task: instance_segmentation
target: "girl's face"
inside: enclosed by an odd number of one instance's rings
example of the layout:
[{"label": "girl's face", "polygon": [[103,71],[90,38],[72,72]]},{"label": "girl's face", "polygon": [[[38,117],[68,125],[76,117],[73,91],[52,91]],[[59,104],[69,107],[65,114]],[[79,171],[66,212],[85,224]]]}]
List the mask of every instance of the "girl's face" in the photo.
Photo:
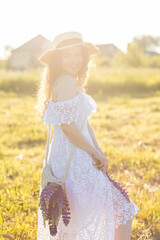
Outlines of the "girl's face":
[{"label": "girl's face", "polygon": [[74,46],[66,49],[63,49],[61,53],[62,53],[62,62],[61,60],[62,71],[70,74],[76,77],[82,65],[82,62],[83,60],[80,46]]}]

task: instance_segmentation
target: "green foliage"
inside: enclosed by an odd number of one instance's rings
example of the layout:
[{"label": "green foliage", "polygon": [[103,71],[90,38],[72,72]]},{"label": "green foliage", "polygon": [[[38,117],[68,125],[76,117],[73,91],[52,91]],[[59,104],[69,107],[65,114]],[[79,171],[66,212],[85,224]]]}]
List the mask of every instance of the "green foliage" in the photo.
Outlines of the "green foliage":
[{"label": "green foliage", "polygon": [[[156,94],[160,89],[160,70],[155,68],[154,69],[150,68],[139,68],[138,70],[135,68],[125,68],[127,67],[120,68],[116,68],[118,67],[112,68],[104,66],[97,68],[93,68],[90,73],[90,77],[88,81],[87,88],[88,92],[94,93],[100,97],[107,95],[111,96],[115,95],[128,94],[131,96],[140,96],[150,94]],[[2,71],[0,73],[0,89],[6,92],[11,93],[15,93],[21,96],[27,95],[35,97],[42,75],[42,70],[37,71],[26,71],[22,72],[6,71],[8,72]]]},{"label": "green foliage", "polygon": [[154,69],[138,68],[140,69],[132,68],[108,68],[102,67],[104,68],[100,68],[94,69],[91,73],[90,78],[88,82],[87,88],[90,93],[94,93],[96,95],[100,98],[104,98],[104,96],[115,96],[125,94],[134,97],[141,97],[146,96],[152,94],[157,94],[160,90],[160,70],[158,69],[152,70]]},{"label": "green foliage", "polygon": [[101,56],[103,57],[99,57],[95,58],[95,61],[94,61],[97,67],[110,66],[111,66],[111,59],[110,58],[106,56]]},{"label": "green foliage", "polygon": [[132,41],[128,43],[127,52],[125,53],[121,52],[121,51],[116,54],[113,58],[103,57],[98,57],[100,58],[96,60],[98,66],[114,67],[117,66],[142,67],[151,67],[155,68],[156,67],[160,67],[159,60],[160,56],[151,57],[147,56],[149,51],[154,52],[158,54],[158,50],[160,46],[160,37],[155,37],[146,35],[138,37],[134,37]]},{"label": "green foliage", "polygon": [[146,67],[148,66],[149,59],[142,51],[140,47],[137,43],[138,42],[133,42],[128,44],[128,47],[125,59],[126,65],[131,66],[137,67],[141,66]]},{"label": "green foliage", "polygon": [[9,71],[1,70],[0,79],[0,89],[7,92],[14,92],[20,94],[24,94],[33,95],[35,94],[37,89],[37,85],[41,77],[41,70],[19,71]]},{"label": "green foliage", "polygon": [[0,60],[0,69],[5,69],[6,68],[7,60]]},{"label": "green foliage", "polygon": [[160,45],[160,37],[156,37],[149,35],[141,35],[143,36],[135,37],[133,38],[132,42],[139,46],[140,51],[144,53],[147,51],[154,51],[156,52]]},{"label": "green foliage", "polygon": [[129,43],[128,44],[127,52],[124,59],[126,63],[126,65],[130,66],[139,67],[159,67],[159,64],[156,64],[157,62],[154,64],[155,60],[154,60],[147,55],[147,52],[151,51],[153,52],[157,52],[159,47],[160,47],[160,37],[156,37],[145,35],[144,36],[138,37],[134,37],[132,41]]},{"label": "green foliage", "polygon": [[150,60],[149,65],[150,67],[155,68],[160,68],[160,56],[153,56]]}]

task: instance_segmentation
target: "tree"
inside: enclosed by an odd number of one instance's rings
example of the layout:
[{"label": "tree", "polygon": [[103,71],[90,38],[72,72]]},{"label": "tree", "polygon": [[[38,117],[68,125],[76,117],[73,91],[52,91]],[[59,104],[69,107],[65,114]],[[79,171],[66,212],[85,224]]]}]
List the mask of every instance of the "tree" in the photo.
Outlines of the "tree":
[{"label": "tree", "polygon": [[137,43],[138,42],[133,40],[131,43],[128,43],[127,51],[125,59],[127,65],[128,65],[136,67],[143,66],[147,66],[148,64],[148,58],[144,53],[141,47],[138,43]]},{"label": "tree", "polygon": [[134,37],[132,41],[129,44],[128,42],[127,52],[125,58],[126,64],[129,65],[137,67],[140,66],[150,66],[150,61],[149,56],[150,56],[149,52],[155,53],[154,54],[154,55],[158,54],[158,49],[160,46],[160,37],[155,37],[147,35],[144,35],[140,37]]},{"label": "tree", "polygon": [[142,52],[145,53],[149,51],[156,52],[158,52],[158,50],[160,46],[160,38],[159,36],[155,37],[148,35],[144,35],[140,37],[134,37],[132,42],[138,45]]},{"label": "tree", "polygon": [[6,59],[11,55],[13,48],[13,47],[9,45],[5,45],[4,49],[5,47],[5,59]]}]

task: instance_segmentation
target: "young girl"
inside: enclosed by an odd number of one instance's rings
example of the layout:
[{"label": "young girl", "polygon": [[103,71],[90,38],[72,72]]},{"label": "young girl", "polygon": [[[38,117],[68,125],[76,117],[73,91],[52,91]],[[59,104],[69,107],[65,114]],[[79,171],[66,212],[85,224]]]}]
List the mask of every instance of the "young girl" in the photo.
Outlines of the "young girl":
[{"label": "young girl", "polygon": [[[91,117],[91,113],[96,112],[97,105],[93,98],[85,92],[85,87],[87,83],[90,60],[93,55],[99,54],[99,50],[96,46],[89,42],[83,42],[81,34],[77,32],[65,32],[55,37],[52,44],[52,48],[47,50],[41,55],[39,59],[41,63],[46,65],[46,72],[44,80],[41,84],[41,88],[39,91],[39,100],[42,105],[42,123],[46,124],[53,123],[54,131],[50,147],[48,161],[51,167],[53,175],[60,180],[64,175],[66,166],[73,146],[76,145],[76,150],[72,158],[65,182],[66,191],[70,206],[71,218],[69,225],[65,226],[60,218],[56,236],[51,236],[48,227],[44,228],[41,210],[38,208],[38,219],[37,240],[129,240],[131,236],[132,224],[133,217],[140,209],[130,200],[130,204],[126,199],[119,189],[117,189],[105,174],[108,170],[108,160],[98,144],[93,129],[88,121]],[[93,158],[100,162],[100,171],[93,163]],[[85,119],[83,131],[80,130],[82,124]],[[42,190],[40,186],[40,194]]]}]

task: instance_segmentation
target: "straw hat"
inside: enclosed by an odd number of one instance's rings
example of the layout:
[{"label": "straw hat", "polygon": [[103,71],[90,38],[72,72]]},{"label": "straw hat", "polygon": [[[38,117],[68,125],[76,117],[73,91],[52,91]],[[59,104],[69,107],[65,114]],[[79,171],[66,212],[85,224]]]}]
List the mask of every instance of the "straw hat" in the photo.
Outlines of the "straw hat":
[{"label": "straw hat", "polygon": [[53,39],[52,48],[50,48],[45,51],[40,55],[39,60],[42,64],[48,65],[53,52],[63,50],[61,49],[65,49],[69,47],[81,45],[85,46],[88,52],[88,56],[100,54],[100,52],[99,48],[95,46],[95,45],[90,42],[84,42],[80,33],[78,32],[65,32],[63,33],[58,35]]}]

